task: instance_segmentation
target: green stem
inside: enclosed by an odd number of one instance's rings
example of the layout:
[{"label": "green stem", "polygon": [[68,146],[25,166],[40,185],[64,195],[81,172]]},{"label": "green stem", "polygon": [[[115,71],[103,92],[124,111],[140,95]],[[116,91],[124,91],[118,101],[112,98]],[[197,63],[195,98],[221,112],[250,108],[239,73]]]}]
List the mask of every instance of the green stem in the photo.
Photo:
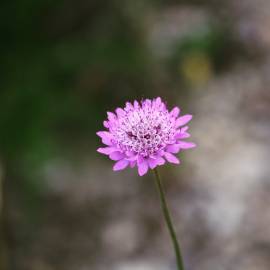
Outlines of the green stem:
[{"label": "green stem", "polygon": [[163,189],[161,179],[158,171],[156,167],[154,170],[154,171],[156,183],[159,195],[160,196],[161,206],[166,223],[172,240],[175,252],[178,270],[184,270],[184,266],[182,257],[179,244],[177,240],[176,234],[174,229],[173,224],[171,219],[170,214]]}]

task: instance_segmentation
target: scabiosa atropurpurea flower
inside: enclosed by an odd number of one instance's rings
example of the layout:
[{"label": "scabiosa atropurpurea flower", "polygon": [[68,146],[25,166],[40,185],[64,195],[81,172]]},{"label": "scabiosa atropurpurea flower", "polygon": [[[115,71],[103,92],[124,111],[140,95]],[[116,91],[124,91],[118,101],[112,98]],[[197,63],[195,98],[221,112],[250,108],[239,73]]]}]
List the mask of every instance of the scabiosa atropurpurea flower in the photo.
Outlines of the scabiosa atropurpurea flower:
[{"label": "scabiosa atropurpurea flower", "polygon": [[179,159],[174,155],[183,149],[194,148],[195,144],[191,142],[183,141],[190,136],[187,124],[192,118],[190,114],[179,116],[181,110],[175,106],[170,112],[159,96],[153,100],[147,99],[140,102],[135,100],[133,103],[127,102],[124,108],[116,108],[115,113],[107,112],[108,120],[104,121],[104,127],[108,130],[96,132],[106,146],[97,150],[97,151],[103,154],[108,155],[110,159],[116,161],[113,170],[118,171],[130,166],[132,168],[137,165],[139,175],[141,176],[148,172],[148,168],[153,169],[157,166],[164,164],[166,160],[171,163],[178,164],[180,163]]}]

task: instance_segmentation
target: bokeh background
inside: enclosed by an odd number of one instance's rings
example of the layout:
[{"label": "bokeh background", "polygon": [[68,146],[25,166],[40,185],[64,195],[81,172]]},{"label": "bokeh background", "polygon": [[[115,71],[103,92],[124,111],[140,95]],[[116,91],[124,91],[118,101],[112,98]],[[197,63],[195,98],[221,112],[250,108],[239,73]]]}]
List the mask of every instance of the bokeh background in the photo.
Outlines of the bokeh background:
[{"label": "bokeh background", "polygon": [[195,114],[191,126],[192,140],[198,144],[198,148],[180,154],[182,166],[167,165],[160,168],[166,191],[183,251],[187,270],[270,270],[270,169],[269,165],[270,155],[270,0],[221,1],[207,0],[178,1],[144,0],[76,0],[39,0],[2,0],[0,6],[0,86],[0,221],[1,225],[0,258],[1,270],[176,270],[172,247],[162,218],[152,174],[139,178],[135,170],[126,170],[118,173],[112,172],[112,162],[95,152],[100,143],[95,131],[101,129],[107,111],[123,105],[125,101],[160,96],[166,100],[169,107],[180,106],[183,112]]}]

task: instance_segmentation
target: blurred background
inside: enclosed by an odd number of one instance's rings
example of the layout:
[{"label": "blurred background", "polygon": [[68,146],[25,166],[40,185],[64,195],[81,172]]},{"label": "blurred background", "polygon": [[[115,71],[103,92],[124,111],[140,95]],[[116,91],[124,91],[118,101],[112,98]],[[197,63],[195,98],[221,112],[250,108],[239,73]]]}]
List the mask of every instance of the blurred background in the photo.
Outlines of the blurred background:
[{"label": "blurred background", "polygon": [[134,169],[116,173],[112,171],[112,162],[95,151],[101,144],[95,133],[100,130],[107,111],[123,105],[125,101],[160,96],[167,101],[169,107],[180,106],[184,113],[192,113],[194,117],[191,126],[192,140],[198,144],[198,148],[180,154],[181,166],[166,165],[160,168],[179,239],[181,243],[187,270],[270,270],[270,169],[269,165],[270,155],[270,0],[225,1],[205,0],[180,1],[144,0],[76,0],[39,0],[2,0],[0,6],[0,70],[0,270],[171,270],[176,269],[174,255],[162,216],[152,174],[140,178]]}]

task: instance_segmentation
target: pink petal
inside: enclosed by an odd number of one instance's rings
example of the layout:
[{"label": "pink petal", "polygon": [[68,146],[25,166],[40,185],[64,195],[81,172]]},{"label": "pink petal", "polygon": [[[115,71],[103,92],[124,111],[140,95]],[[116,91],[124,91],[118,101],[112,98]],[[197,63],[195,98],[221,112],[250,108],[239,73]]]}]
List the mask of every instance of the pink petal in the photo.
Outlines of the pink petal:
[{"label": "pink petal", "polygon": [[135,161],[130,161],[130,163],[129,164],[131,168],[134,168],[137,162]]},{"label": "pink petal", "polygon": [[180,141],[176,143],[180,146],[181,149],[187,149],[196,147],[196,144],[191,142]]},{"label": "pink petal", "polygon": [[118,117],[121,117],[125,115],[126,114],[124,110],[121,108],[117,108],[116,111]]},{"label": "pink petal", "polygon": [[112,139],[113,137],[113,136],[110,132],[106,131],[100,131],[96,133],[97,135],[103,139],[103,138],[107,138]]},{"label": "pink petal", "polygon": [[103,123],[104,127],[109,128],[109,122],[107,121],[103,121]]},{"label": "pink petal", "polygon": [[158,163],[156,159],[151,158],[150,157],[147,161],[150,168],[153,169],[158,165]]},{"label": "pink petal", "polygon": [[111,139],[109,138],[103,138],[102,141],[103,144],[110,146],[113,144]]},{"label": "pink petal", "polygon": [[179,152],[181,147],[180,146],[179,144],[172,144],[174,145],[170,145],[166,147],[166,151],[170,153],[178,153]]},{"label": "pink petal", "polygon": [[107,112],[108,120],[112,122],[116,121],[116,115],[115,114],[111,112]]},{"label": "pink petal", "polygon": [[132,158],[136,156],[137,158],[138,154],[136,152],[130,151],[126,151],[125,153],[127,157],[128,157]]},{"label": "pink petal", "polygon": [[116,162],[114,166],[113,165],[113,170],[116,171],[122,170],[126,168],[129,164],[129,161],[128,161],[124,159],[121,160]]},{"label": "pink petal", "polygon": [[180,163],[179,159],[172,154],[167,152],[166,151],[165,156],[168,161],[168,162],[176,164],[179,164]]},{"label": "pink petal", "polygon": [[137,162],[138,170],[139,175],[142,176],[147,173],[148,169],[148,165],[145,159],[144,161],[139,163],[140,162]]},{"label": "pink petal", "polygon": [[125,110],[128,111],[133,109],[133,106],[130,102],[126,102],[126,105]]},{"label": "pink petal", "polygon": [[157,151],[157,157],[162,157],[164,155],[165,151],[162,149],[161,149]]},{"label": "pink petal", "polygon": [[160,97],[157,97],[155,101],[155,105],[158,107],[160,104],[161,106],[162,101]]},{"label": "pink petal", "polygon": [[185,115],[183,116],[178,118],[175,123],[176,128],[184,125],[187,123],[192,119],[192,115],[187,114],[189,115]]},{"label": "pink petal", "polygon": [[138,157],[139,156],[135,155],[133,156],[128,156],[126,159],[130,161],[137,161]]},{"label": "pink petal", "polygon": [[146,99],[143,103],[144,106],[149,106],[149,108],[152,104],[152,101],[150,99]]},{"label": "pink petal", "polygon": [[186,126],[181,128],[181,133],[182,133],[186,132],[189,128],[189,126]]},{"label": "pink petal", "polygon": [[159,156],[156,160],[157,164],[160,165],[164,165],[165,163],[165,162],[164,158],[160,157]]},{"label": "pink petal", "polygon": [[135,109],[139,109],[140,107],[140,106],[137,100],[135,100],[134,103],[134,107]]},{"label": "pink petal", "polygon": [[102,142],[107,145],[112,145],[112,138],[113,138],[112,134],[106,131],[100,131],[96,133],[98,136],[102,138]]},{"label": "pink petal", "polygon": [[110,153],[114,152],[118,150],[114,147],[106,147],[102,148],[98,148],[97,151],[97,152],[107,155],[112,154]]},{"label": "pink petal", "polygon": [[174,107],[171,111],[170,114],[171,116],[176,118],[176,116],[177,118],[180,112],[180,109],[178,107]]},{"label": "pink petal", "polygon": [[144,163],[145,161],[144,157],[140,156],[142,155],[137,155],[137,159],[136,157],[137,161],[137,163],[140,164],[140,163]]},{"label": "pink petal", "polygon": [[106,131],[100,131],[95,133],[97,134],[97,135],[102,138],[106,136],[106,133],[110,133]]},{"label": "pink petal", "polygon": [[[157,155],[152,156],[151,155],[149,159],[155,160],[155,162],[157,165],[161,165],[165,164],[165,161],[163,157],[162,159],[162,154],[163,156],[165,152],[163,151],[165,150],[159,150],[159,153],[155,154]],[[151,160],[150,162],[152,162]]]},{"label": "pink petal", "polygon": [[186,132],[182,133],[183,132],[181,132],[177,133],[174,137],[176,139],[180,139],[189,138],[190,136],[190,134]]},{"label": "pink petal", "polygon": [[115,161],[123,159],[125,156],[123,153],[119,152],[114,152],[109,155],[110,159],[114,160]]}]

